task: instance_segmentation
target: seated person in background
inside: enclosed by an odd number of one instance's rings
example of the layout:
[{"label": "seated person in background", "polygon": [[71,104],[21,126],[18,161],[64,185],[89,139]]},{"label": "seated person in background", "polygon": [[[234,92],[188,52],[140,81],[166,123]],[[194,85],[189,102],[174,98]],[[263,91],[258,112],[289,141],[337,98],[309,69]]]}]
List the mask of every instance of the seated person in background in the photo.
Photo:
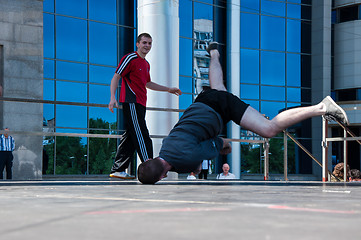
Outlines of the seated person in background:
[{"label": "seated person in background", "polygon": [[349,181],[361,181],[361,174],[360,170],[356,169],[351,169],[350,172],[350,176]]},{"label": "seated person in background", "polygon": [[196,177],[194,172],[192,172],[187,176],[187,180],[196,180]]},{"label": "seated person in background", "polygon": [[219,179],[236,179],[236,176],[233,174],[229,172],[230,168],[228,164],[226,163],[224,164],[223,164],[222,168],[223,172],[219,174],[218,174],[216,178]]},{"label": "seated person in background", "polygon": [[217,49],[217,43],[211,43],[207,50],[211,57],[209,69],[209,80],[211,89],[203,91],[199,94],[194,103],[189,106],[167,137],[163,139],[162,146],[158,157],[146,161],[140,164],[138,168],[138,180],[145,184],[153,184],[164,178],[168,171],[174,171],[180,173],[187,173],[192,172],[199,173],[201,163],[205,159],[211,159],[216,157],[220,154],[227,154],[231,152],[231,145],[228,140],[219,137],[223,126],[230,121],[232,121],[241,126],[263,137],[270,138],[275,136],[280,132],[285,129],[308,118],[324,115],[328,117],[335,118],[348,125],[348,120],[345,111],[332,100],[329,96],[323,99],[323,101],[315,105],[288,109],[280,113],[271,120],[267,119],[255,109],[245,103],[236,96],[228,92],[225,87],[223,81],[223,74],[219,59],[220,55]]},{"label": "seated person in background", "polygon": [[[338,163],[334,168],[334,170],[331,176],[331,181],[334,182],[340,181],[344,181],[344,163],[342,162],[343,163]],[[348,179],[350,175],[349,165],[347,165],[347,174],[346,178]]]}]

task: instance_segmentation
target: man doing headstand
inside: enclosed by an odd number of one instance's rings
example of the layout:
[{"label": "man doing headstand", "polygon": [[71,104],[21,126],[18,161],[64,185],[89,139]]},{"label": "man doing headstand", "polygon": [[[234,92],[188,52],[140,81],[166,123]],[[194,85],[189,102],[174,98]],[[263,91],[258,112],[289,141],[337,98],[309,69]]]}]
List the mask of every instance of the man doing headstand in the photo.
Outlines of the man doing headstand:
[{"label": "man doing headstand", "polygon": [[207,50],[211,58],[209,69],[209,79],[211,89],[203,91],[196,99],[194,103],[189,106],[167,137],[163,140],[161,149],[158,157],[146,161],[139,165],[138,170],[138,177],[139,181],[145,184],[153,184],[162,179],[168,171],[174,171],[180,173],[188,173],[197,170],[203,159],[211,159],[215,157],[219,154],[227,154],[231,152],[231,146],[229,142],[217,136],[221,133],[222,126],[231,120],[237,124],[265,138],[271,138],[286,128],[311,117],[326,115],[337,119],[348,125],[348,120],[346,114],[343,109],[336,104],[329,96],[323,99],[323,101],[316,105],[289,109],[280,113],[271,120],[265,118],[263,115],[231,93],[227,92],[223,82],[223,74],[219,60],[219,53],[217,49],[217,43],[211,43]]}]

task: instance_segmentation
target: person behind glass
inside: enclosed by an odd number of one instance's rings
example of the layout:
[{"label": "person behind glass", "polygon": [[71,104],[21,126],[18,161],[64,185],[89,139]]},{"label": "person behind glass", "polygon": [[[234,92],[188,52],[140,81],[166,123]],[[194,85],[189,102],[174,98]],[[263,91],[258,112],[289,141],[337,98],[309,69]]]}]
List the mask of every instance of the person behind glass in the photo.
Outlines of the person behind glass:
[{"label": "person behind glass", "polygon": [[199,179],[207,179],[207,177],[209,169],[210,164],[210,160],[203,160],[201,166],[201,170],[199,174],[198,175]]},{"label": "person behind glass", "polygon": [[136,177],[130,175],[125,172],[134,156],[136,150],[142,162],[153,157],[153,148],[151,139],[147,128],[145,119],[147,95],[147,88],[158,91],[168,92],[177,95],[181,95],[182,93],[179,88],[163,86],[151,81],[150,74],[150,66],[148,62],[145,58],[152,46],[152,37],[147,33],[143,33],[138,36],[136,41],[137,51],[128,54],[123,57],[120,62],[111,81],[110,92],[110,101],[108,107],[112,114],[114,106],[118,107],[118,103],[115,96],[120,79],[122,79],[119,97],[119,101],[123,107],[123,114],[125,125],[125,132],[121,137],[115,158],[115,161],[111,169],[110,177],[114,177],[124,179],[133,179]]},{"label": "person behind glass", "polygon": [[199,94],[194,103],[189,106],[167,137],[164,138],[162,144],[158,157],[146,161],[140,164],[138,168],[138,180],[144,184],[153,184],[165,177],[168,171],[174,171],[180,173],[196,172],[196,169],[200,169],[200,165],[204,159],[212,159],[216,157],[220,154],[228,154],[232,151],[230,141],[219,137],[223,126],[231,121],[263,137],[270,138],[275,136],[283,130],[308,118],[324,115],[330,118],[336,118],[348,125],[348,120],[345,111],[332,100],[329,96],[323,99],[320,103],[311,106],[292,108],[281,112],[271,120],[266,118],[255,109],[245,103],[238,97],[228,92],[225,87],[223,81],[223,74],[219,59],[220,55],[217,49],[219,44],[211,42],[207,50],[211,57],[209,69],[209,80],[211,89],[203,91]]},{"label": "person behind glass", "polygon": [[8,179],[12,179],[13,156],[12,152],[14,151],[15,147],[15,141],[13,137],[9,135],[8,134],[9,128],[5,128],[6,133],[1,135],[0,138],[0,179],[3,179],[3,172],[5,167],[6,169],[6,178]]},{"label": "person behind glass", "polygon": [[192,172],[187,176],[187,180],[196,180],[197,178],[196,179],[196,174],[193,172]]},{"label": "person behind glass", "polygon": [[350,173],[349,181],[361,181],[361,174],[360,170],[356,169],[352,169],[351,168]]},{"label": "person behind glass", "polygon": [[224,163],[222,167],[223,172],[217,175],[216,179],[236,179],[236,176],[233,174],[229,172],[230,168],[230,166],[226,163]]}]

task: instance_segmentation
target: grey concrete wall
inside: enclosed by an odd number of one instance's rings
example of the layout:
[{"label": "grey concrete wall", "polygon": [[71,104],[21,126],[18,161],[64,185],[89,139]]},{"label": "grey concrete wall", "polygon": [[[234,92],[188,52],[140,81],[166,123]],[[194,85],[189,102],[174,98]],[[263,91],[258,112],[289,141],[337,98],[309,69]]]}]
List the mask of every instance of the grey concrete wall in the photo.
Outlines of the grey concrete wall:
[{"label": "grey concrete wall", "polygon": [[[331,16],[332,2],[329,0],[318,0],[312,2],[312,103],[315,104],[319,103],[325,96],[330,95],[331,89]],[[322,151],[321,147],[322,131],[322,122],[321,118],[312,118],[312,154],[322,163]],[[313,165],[313,173],[320,177],[322,176],[322,170],[315,162]]]},{"label": "grey concrete wall", "polygon": [[[43,94],[43,4],[42,0],[0,0],[0,44],[3,50],[3,79],[4,97],[17,98],[42,99]],[[12,134],[16,142],[16,148],[14,152],[14,156],[13,179],[40,179],[42,176],[42,137],[36,137]],[[1,128],[8,127],[14,131],[42,131],[42,126],[43,110],[41,104],[36,104],[8,102],[3,102],[2,110],[0,116],[2,120],[2,124]]]},{"label": "grey concrete wall", "polygon": [[335,8],[342,7],[350,5],[360,4],[361,2],[361,0],[334,0],[334,6]]}]

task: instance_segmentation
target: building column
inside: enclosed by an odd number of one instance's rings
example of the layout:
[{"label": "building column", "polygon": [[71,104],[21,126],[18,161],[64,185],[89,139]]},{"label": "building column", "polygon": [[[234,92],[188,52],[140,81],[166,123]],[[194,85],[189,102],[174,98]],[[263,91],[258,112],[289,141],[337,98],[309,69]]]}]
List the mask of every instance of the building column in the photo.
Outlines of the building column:
[{"label": "building column", "polygon": [[[332,1],[326,0],[321,0],[317,1],[313,1],[312,6],[312,104],[318,104],[325,96],[330,95],[331,91],[331,19]],[[322,159],[321,143],[322,137],[322,118],[312,118],[312,151],[314,156],[318,159]],[[313,174],[321,177],[321,169],[317,164],[313,163],[312,169]],[[333,166],[330,163],[329,166]]]},{"label": "building column", "polygon": [[[227,71],[227,90],[237,96],[240,96],[240,9],[239,0],[231,0],[227,2]],[[230,164],[232,173],[236,175],[237,178],[240,178],[241,168],[241,151],[239,142],[232,142],[232,153],[228,157],[228,161]],[[239,139],[240,137],[240,127],[236,123],[230,122],[227,126],[227,134],[228,138]]]},{"label": "building column", "polygon": [[[177,0],[138,0],[138,34],[145,32],[149,33],[152,37],[153,41],[152,48],[146,58],[150,64],[150,73],[152,81],[159,84],[170,87],[179,87],[179,20],[178,11],[179,5]],[[170,131],[179,119],[179,112],[169,112],[148,110],[146,118],[148,128],[151,135],[168,135]],[[148,107],[167,108],[171,108],[175,109],[179,108],[179,97],[171,93],[148,90]],[[153,138],[154,157],[158,156],[162,141],[162,138]],[[171,172],[167,178],[177,178],[177,174]]]}]

